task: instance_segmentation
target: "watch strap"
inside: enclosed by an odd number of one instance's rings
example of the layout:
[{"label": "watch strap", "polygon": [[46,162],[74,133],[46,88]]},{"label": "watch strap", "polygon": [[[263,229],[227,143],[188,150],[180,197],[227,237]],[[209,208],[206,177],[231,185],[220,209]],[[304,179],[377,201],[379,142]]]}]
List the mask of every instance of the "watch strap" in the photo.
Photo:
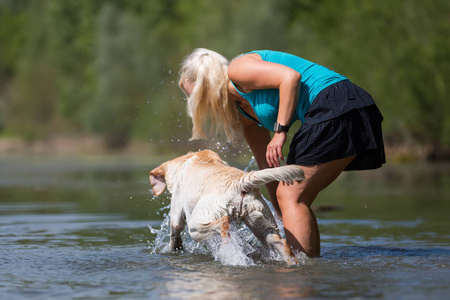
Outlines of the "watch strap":
[{"label": "watch strap", "polygon": [[288,132],[290,127],[288,126],[282,125],[279,123],[274,123],[273,131],[275,132],[279,132],[283,131],[284,132]]}]

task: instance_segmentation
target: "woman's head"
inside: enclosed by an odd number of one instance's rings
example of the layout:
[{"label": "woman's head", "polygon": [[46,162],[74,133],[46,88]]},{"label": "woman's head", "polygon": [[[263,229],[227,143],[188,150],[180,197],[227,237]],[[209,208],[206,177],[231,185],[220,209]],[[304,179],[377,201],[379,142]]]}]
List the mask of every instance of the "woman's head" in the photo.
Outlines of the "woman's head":
[{"label": "woman's head", "polygon": [[239,117],[237,109],[234,103],[229,99],[228,90],[228,60],[218,53],[207,49],[199,48],[185,58],[181,65],[179,85],[187,97],[187,108],[189,116],[192,118],[193,124],[192,135],[191,139],[197,139],[206,137],[204,130],[206,126],[210,126],[209,134],[216,135],[220,133],[224,134],[228,141],[232,141],[238,137],[239,129]]}]

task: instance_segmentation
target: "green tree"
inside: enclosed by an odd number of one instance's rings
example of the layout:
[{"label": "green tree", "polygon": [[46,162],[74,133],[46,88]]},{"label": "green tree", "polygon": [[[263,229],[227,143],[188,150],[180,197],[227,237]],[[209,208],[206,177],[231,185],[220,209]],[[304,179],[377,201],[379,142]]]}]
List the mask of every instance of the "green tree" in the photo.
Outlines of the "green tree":
[{"label": "green tree", "polygon": [[[338,2],[330,0],[314,1],[299,0],[291,9],[291,31],[300,28],[309,36],[308,45],[297,50],[301,56],[304,50],[311,59],[328,66],[350,77],[351,80],[365,88],[372,94],[379,105],[385,117],[384,127],[387,139],[391,144],[410,140],[419,143],[449,146],[449,122],[447,117],[450,113],[447,98],[448,90],[444,79],[449,77],[449,54],[450,42],[446,37],[450,31],[450,23],[448,17],[449,5],[448,1],[440,0],[426,3],[422,1],[384,1],[380,2],[351,0]],[[292,32],[293,44],[301,45],[302,37]]]},{"label": "green tree", "polygon": [[5,100],[5,118],[9,131],[13,132],[30,140],[38,138],[45,138],[50,134],[55,118],[55,112],[56,98],[54,82],[55,78],[55,74],[47,49],[48,39],[47,40],[45,8],[44,2],[40,1],[35,1],[28,7],[26,12],[27,22],[23,27],[25,40],[23,48],[20,52],[21,58],[15,65],[15,76],[12,85],[12,90],[9,98]]},{"label": "green tree", "polygon": [[76,131],[81,133],[94,132],[105,137],[111,146],[125,145],[131,138],[150,140],[156,143],[179,141],[180,152],[189,138],[190,122],[186,116],[183,96],[177,86],[177,73],[181,59],[195,48],[203,47],[215,50],[231,59],[236,55],[253,49],[272,49],[290,52],[324,65],[347,76],[372,94],[385,116],[384,128],[386,140],[389,144],[409,142],[428,144],[436,148],[450,146],[450,105],[446,98],[448,91],[446,80],[450,76],[449,57],[450,40],[446,38],[450,30],[448,19],[449,3],[444,0],[436,0],[430,3],[417,0],[403,1],[263,0],[255,1],[185,0],[0,0],[0,128],[30,138]]},{"label": "green tree", "polygon": [[145,53],[141,45],[143,35],[139,20],[130,14],[121,12],[112,5],[105,5],[100,14],[96,56],[97,92],[92,99],[86,106],[88,121],[95,131],[104,135],[108,144],[112,147],[126,146],[132,133],[133,124],[137,116],[139,99],[145,97],[146,91]]},{"label": "green tree", "polygon": [[57,112],[64,118],[70,121],[74,128],[85,129],[83,122],[83,114],[84,108],[93,96],[97,85],[94,65],[95,49],[96,25],[98,12],[102,6],[104,1],[91,1],[87,0],[71,1],[66,1],[50,0],[48,3],[49,47],[54,61],[58,76],[56,82],[58,97]]}]

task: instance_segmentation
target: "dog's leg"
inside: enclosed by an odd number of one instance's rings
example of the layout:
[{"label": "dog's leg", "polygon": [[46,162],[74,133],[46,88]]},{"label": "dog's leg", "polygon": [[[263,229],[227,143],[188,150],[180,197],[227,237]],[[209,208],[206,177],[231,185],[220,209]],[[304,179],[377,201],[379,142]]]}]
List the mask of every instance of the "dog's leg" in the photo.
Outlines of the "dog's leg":
[{"label": "dog's leg", "polygon": [[182,240],[181,237],[181,233],[183,230],[185,226],[185,215],[181,209],[172,207],[169,214],[170,216],[170,238],[169,249],[172,251],[179,250],[183,250]]},{"label": "dog's leg", "polygon": [[226,206],[229,201],[229,196],[225,194],[219,195],[213,193],[205,196],[201,197],[187,220],[188,222],[189,233],[194,240],[198,242],[202,241],[216,234],[220,234],[222,238],[226,240],[229,236],[228,230],[229,231],[230,218],[229,218]]},{"label": "dog's leg", "polygon": [[259,211],[252,211],[243,219],[245,223],[262,244],[268,246],[276,253],[282,256],[287,263],[291,265],[297,263],[297,260],[291,249],[284,238],[283,240],[280,235],[275,221],[273,217],[270,213],[270,211],[263,213]]},{"label": "dog's leg", "polygon": [[223,241],[227,242],[230,237],[229,231],[230,223],[230,218],[229,216],[225,216],[221,219],[216,221],[214,221],[209,224],[211,227],[212,228],[218,228],[220,231],[221,237]]},{"label": "dog's leg", "polygon": [[281,254],[284,259],[287,263],[291,265],[293,264],[297,264],[298,262],[290,247],[287,243],[285,239],[281,238],[281,236],[277,233],[275,234],[268,234],[266,237],[267,244],[275,251],[280,254]]},{"label": "dog's leg", "polygon": [[228,215],[227,215],[222,218],[218,220],[210,222],[206,224],[203,224],[195,222],[189,222],[189,232],[192,238],[196,241],[202,241],[214,235],[215,234],[220,233],[223,241],[226,242],[230,237],[229,233],[230,219]]},{"label": "dog's leg", "polygon": [[181,234],[184,228],[184,220],[176,224],[170,222],[170,241],[169,248],[171,251],[180,250],[184,250],[182,243]]}]

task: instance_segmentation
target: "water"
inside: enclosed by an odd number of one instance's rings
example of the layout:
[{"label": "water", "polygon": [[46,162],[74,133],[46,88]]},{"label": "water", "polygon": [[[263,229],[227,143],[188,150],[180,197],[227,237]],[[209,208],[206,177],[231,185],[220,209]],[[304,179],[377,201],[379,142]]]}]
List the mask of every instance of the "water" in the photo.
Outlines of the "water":
[{"label": "water", "polygon": [[450,164],[429,165],[419,164],[388,166],[376,171],[347,173],[320,195],[315,204],[322,241],[322,258],[309,259],[302,256],[298,266],[288,266],[262,250],[244,227],[234,226],[231,243],[225,246],[216,240],[197,244],[184,235],[186,252],[172,253],[167,251],[167,214],[169,201],[167,192],[160,198],[153,198],[149,190],[148,172],[162,161],[145,161],[137,159],[70,159],[16,156],[0,158],[0,299],[267,299],[352,299],[370,298],[393,299],[448,299],[450,278],[449,214],[450,178]]}]

